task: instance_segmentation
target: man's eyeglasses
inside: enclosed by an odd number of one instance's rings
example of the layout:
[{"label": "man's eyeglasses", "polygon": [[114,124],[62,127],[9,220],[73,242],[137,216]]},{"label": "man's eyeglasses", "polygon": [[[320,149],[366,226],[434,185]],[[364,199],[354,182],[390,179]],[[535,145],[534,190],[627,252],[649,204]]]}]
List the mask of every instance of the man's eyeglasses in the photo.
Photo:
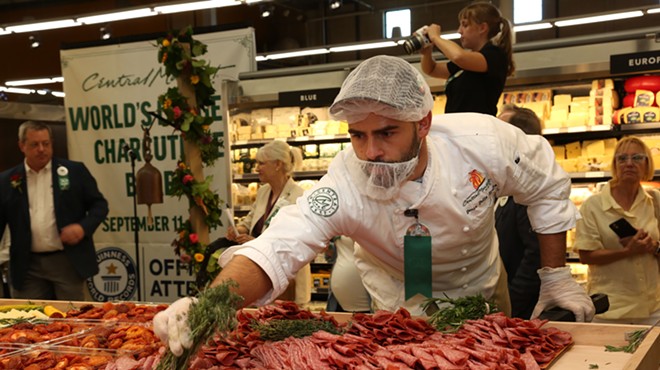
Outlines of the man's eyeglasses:
[{"label": "man's eyeglasses", "polygon": [[616,159],[617,163],[626,163],[630,159],[633,163],[638,164],[644,162],[647,158],[647,156],[643,154],[635,154],[629,155],[625,154],[621,154],[616,156]]}]

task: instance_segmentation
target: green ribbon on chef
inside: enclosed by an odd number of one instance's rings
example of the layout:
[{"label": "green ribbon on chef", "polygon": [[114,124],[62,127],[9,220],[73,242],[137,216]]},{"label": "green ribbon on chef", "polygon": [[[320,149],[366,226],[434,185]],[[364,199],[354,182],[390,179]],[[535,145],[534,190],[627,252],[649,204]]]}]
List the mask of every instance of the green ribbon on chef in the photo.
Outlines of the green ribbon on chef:
[{"label": "green ribbon on chef", "polygon": [[415,217],[415,223],[408,228],[404,237],[404,273],[405,301],[416,295],[420,294],[427,298],[432,298],[432,242],[429,230],[426,226],[420,223],[418,219],[418,211],[415,209],[407,209],[404,214],[409,217]]}]

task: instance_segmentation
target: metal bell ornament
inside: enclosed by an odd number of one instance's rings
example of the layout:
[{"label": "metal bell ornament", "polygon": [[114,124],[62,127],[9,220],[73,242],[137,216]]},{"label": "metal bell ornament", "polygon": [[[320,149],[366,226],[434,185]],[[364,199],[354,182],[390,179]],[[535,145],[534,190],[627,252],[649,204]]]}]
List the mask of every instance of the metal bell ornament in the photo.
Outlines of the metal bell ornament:
[{"label": "metal bell ornament", "polygon": [[137,203],[148,205],[148,215],[147,222],[149,226],[153,225],[153,218],[151,209],[151,205],[163,203],[163,185],[162,175],[159,170],[150,163],[153,156],[151,150],[150,126],[141,125],[144,133],[142,144],[142,152],[145,163],[141,169],[137,172],[136,179]]}]

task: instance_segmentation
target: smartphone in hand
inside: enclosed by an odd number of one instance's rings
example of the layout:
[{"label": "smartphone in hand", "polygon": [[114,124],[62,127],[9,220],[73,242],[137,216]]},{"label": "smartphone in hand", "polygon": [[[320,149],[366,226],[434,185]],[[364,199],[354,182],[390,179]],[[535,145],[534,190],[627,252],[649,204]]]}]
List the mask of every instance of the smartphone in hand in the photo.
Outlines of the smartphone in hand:
[{"label": "smartphone in hand", "polygon": [[624,218],[622,218],[610,224],[609,227],[621,238],[629,237],[635,235],[638,231]]}]

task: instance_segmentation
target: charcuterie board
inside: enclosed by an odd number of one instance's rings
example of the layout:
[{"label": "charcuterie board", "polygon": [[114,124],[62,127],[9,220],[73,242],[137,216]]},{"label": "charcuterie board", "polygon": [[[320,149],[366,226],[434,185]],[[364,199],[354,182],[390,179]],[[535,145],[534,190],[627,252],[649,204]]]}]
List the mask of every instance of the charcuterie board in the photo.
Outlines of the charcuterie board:
[{"label": "charcuterie board", "polygon": [[[573,344],[565,349],[551,362],[543,369],[558,370],[591,369],[658,370],[660,363],[660,327],[653,328],[635,352],[631,354],[622,352],[605,352],[605,345],[618,346],[626,345],[625,334],[636,330],[648,328],[647,326],[631,325],[617,325],[582,323],[552,322],[547,323],[544,327],[551,326],[570,333],[573,338]],[[76,307],[88,305],[100,306],[104,303],[96,302],[33,301],[19,300],[0,300],[0,305],[7,304],[36,304],[51,305],[64,311]],[[351,314],[343,313],[332,314],[338,322],[345,322],[351,319]]]}]

